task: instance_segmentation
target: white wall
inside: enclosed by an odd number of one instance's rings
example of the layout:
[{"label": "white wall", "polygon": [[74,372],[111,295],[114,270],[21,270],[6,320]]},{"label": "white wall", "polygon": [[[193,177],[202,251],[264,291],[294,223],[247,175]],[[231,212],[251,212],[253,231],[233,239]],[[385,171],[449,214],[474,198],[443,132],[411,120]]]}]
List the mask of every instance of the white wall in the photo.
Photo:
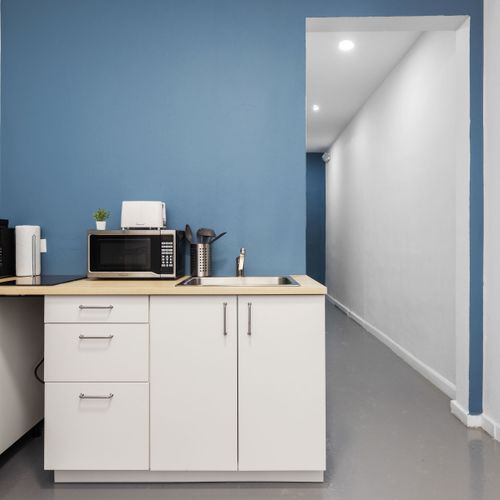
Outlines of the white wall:
[{"label": "white wall", "polygon": [[356,316],[359,321],[450,396],[455,397],[455,346],[456,184],[456,169],[465,162],[458,158],[457,137],[466,130],[462,103],[464,87],[456,84],[464,60],[456,55],[456,32],[425,32],[363,107],[330,149],[332,158],[327,167],[327,250],[326,271],[329,294],[338,303]]},{"label": "white wall", "polygon": [[498,439],[500,439],[500,61],[498,57],[498,47],[500,47],[500,0],[485,0],[484,7],[484,41],[485,45],[484,62],[484,194],[485,198],[484,215],[485,226],[484,257],[484,391],[483,408],[485,420],[485,428]]}]

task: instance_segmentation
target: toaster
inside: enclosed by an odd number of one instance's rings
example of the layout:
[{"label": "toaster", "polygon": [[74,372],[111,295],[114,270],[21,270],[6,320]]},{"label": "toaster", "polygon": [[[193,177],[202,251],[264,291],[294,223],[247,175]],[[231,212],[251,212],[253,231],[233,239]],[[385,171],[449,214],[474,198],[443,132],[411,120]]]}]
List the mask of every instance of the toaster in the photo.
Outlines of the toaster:
[{"label": "toaster", "polygon": [[156,201],[123,201],[121,211],[121,229],[161,229],[166,227],[166,206],[164,202]]}]

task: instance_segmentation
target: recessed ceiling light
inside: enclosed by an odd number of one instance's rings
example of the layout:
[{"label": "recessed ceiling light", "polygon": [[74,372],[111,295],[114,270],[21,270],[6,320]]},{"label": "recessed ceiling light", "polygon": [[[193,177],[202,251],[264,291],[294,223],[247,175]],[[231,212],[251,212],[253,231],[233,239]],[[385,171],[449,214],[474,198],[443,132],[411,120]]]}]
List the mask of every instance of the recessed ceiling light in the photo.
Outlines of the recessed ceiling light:
[{"label": "recessed ceiling light", "polygon": [[315,112],[319,111],[320,108],[319,105],[315,104],[312,106],[312,110]]},{"label": "recessed ceiling light", "polygon": [[351,51],[355,46],[354,42],[351,40],[346,39],[341,41],[340,41],[338,45],[339,50],[346,52]]}]

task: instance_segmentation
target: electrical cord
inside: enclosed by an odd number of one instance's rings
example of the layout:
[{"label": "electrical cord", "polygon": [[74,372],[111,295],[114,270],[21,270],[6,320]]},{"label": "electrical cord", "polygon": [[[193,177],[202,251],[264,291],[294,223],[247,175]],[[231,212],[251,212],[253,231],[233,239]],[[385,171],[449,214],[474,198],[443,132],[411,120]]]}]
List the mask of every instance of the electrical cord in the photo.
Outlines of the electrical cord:
[{"label": "electrical cord", "polygon": [[39,363],[38,363],[34,369],[34,375],[37,380],[41,383],[44,384],[44,380],[43,379],[39,377],[38,373],[37,373],[39,368],[43,363],[44,362],[44,358],[43,357]]}]

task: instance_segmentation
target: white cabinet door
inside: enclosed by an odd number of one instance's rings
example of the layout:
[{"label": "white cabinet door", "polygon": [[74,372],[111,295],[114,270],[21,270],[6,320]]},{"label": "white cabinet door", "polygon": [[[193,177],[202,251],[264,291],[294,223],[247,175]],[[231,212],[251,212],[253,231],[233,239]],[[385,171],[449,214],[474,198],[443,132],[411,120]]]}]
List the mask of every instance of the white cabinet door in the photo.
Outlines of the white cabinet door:
[{"label": "white cabinet door", "polygon": [[45,383],[45,469],[62,470],[147,470],[149,465],[149,390],[148,383]]},{"label": "white cabinet door", "polygon": [[150,297],[150,381],[151,413],[151,470],[162,471],[228,471],[237,470],[237,297],[213,296],[194,297]]},{"label": "white cabinet door", "polygon": [[239,301],[239,471],[262,471],[325,470],[325,321],[323,296],[240,296]]}]

